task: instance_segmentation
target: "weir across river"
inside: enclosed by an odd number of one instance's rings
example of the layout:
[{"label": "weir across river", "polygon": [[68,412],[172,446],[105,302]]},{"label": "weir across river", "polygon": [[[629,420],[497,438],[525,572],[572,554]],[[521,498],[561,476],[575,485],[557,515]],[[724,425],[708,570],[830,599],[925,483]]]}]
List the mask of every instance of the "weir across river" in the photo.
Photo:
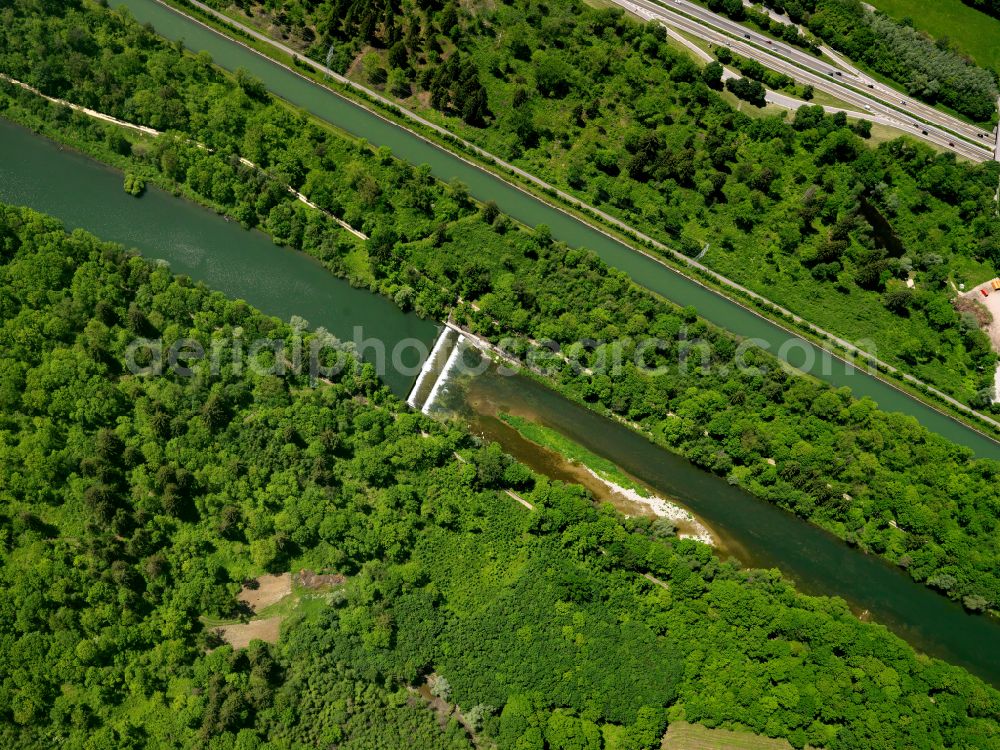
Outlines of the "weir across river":
[{"label": "weir across river", "polygon": [[413,408],[429,414],[429,412],[455,364],[466,341],[465,337],[450,327],[444,326],[441,331],[407,399],[407,403]]}]

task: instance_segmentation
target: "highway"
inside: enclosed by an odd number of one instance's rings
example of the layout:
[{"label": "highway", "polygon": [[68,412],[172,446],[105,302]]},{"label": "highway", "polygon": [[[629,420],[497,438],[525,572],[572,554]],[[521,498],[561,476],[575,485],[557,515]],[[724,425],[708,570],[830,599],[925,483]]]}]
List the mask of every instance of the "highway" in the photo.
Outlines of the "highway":
[{"label": "highway", "polygon": [[803,50],[770,38],[685,0],[672,0],[668,4],[648,0],[613,0],[618,6],[646,20],[655,20],[676,31],[682,31],[712,44],[727,46],[736,53],[786,75],[796,81],[832,95],[854,107],[854,112],[868,120],[896,128],[969,159],[980,162],[996,158],[1000,152],[995,135],[905,96],[866,76],[841,58],[834,56],[844,70]]},{"label": "highway", "polygon": [[667,8],[678,9],[704,23],[745,39],[776,53],[799,66],[828,77],[831,72],[836,73],[838,65],[847,76],[835,76],[841,85],[857,89],[861,93],[897,109],[903,108],[908,112],[941,128],[967,138],[980,140],[993,137],[991,133],[919,101],[864,74],[846,59],[824,46],[822,51],[837,64],[833,68],[825,61],[802,49],[774,39],[708,10],[689,0],[667,0],[655,3]]},{"label": "highway", "polygon": [[[766,88],[765,98],[767,102],[789,110],[796,110],[802,106],[809,106],[810,102]],[[676,41],[687,48],[696,57],[706,63],[711,62],[716,58],[685,36],[676,35]],[[848,117],[858,118],[877,119],[866,112],[829,105],[824,105],[823,109],[828,113],[844,112]],[[723,72],[721,80],[724,82],[732,78],[740,78],[740,73],[723,65]]]}]

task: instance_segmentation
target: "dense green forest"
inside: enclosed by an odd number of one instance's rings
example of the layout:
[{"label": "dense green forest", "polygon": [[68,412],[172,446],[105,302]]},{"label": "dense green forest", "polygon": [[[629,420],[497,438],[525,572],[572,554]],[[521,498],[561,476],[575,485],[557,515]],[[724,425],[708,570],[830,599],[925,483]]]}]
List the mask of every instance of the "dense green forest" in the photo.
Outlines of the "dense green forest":
[{"label": "dense green forest", "polygon": [[[420,418],[401,414],[367,367],[350,366],[335,385],[304,391],[302,379],[233,375],[230,365],[214,380],[203,370],[196,379],[136,378],[126,372],[124,349],[136,335],[225,339],[239,327],[246,336],[285,336],[290,330],[239,302],[230,301],[81,233],[66,235],[59,224],[30,211],[0,208],[0,384],[0,664],[0,744],[10,748],[263,747],[264,723],[287,713],[294,676],[273,649],[259,643],[238,655],[227,647],[206,652],[214,643],[199,617],[234,615],[240,580],[265,569],[283,569],[291,559],[353,570],[378,554],[378,521],[361,522],[372,509],[354,445],[411,444],[411,460],[441,463],[458,439],[429,424],[435,437],[419,439]],[[340,747],[371,748],[376,738],[396,746],[420,737],[422,746],[453,750],[470,747],[465,738],[442,735],[429,712],[400,696],[397,685],[376,684],[348,664],[330,664],[323,677],[324,710],[338,723]]]},{"label": "dense green forest", "polygon": [[[207,360],[187,361],[193,375],[134,376],[124,365],[133,338],[196,339],[207,349],[236,335],[291,341],[293,328],[79,231],[67,235],[57,222],[25,209],[0,207],[0,477],[0,742],[5,747],[420,748],[471,748],[467,731],[454,720],[443,728],[408,688],[435,674],[434,692],[458,705],[481,747],[652,750],[670,719],[744,727],[802,745],[836,748],[1000,748],[1000,694],[957,668],[918,655],[883,627],[862,623],[838,600],[800,596],[773,571],[743,571],[718,561],[704,544],[659,537],[648,520],[626,521],[609,509],[596,509],[579,487],[551,484],[463,433],[408,410],[355,359],[332,380],[315,386],[292,368],[236,371],[226,356],[215,373]],[[203,620],[234,616],[241,581],[264,572],[304,568],[342,572],[348,581],[328,605],[291,614],[276,645],[253,642],[246,651],[220,645]],[[497,490],[513,486],[537,507],[529,512]]]},{"label": "dense green forest", "polygon": [[[322,260],[330,270],[393,299],[399,305],[440,321],[450,313],[490,338],[551,339],[570,349],[583,339],[626,342],[627,359],[637,338],[649,335],[666,339],[668,347],[644,355],[661,371],[653,375],[632,365],[594,377],[559,360],[550,382],[595,408],[629,419],[659,443],[908,570],[911,575],[977,611],[1000,604],[1000,490],[996,480],[1000,467],[925,431],[913,419],[882,413],[871,402],[785,372],[771,357],[752,350],[744,360],[760,370],[738,370],[730,366],[738,343],[728,334],[642,290],[588,252],[553,243],[544,227],[532,233],[517,228],[491,204],[477,209],[460,185],[441,186],[427,172],[328,131],[270,98],[245,74],[227,78],[204,56],[185,55],[119,14],[96,10],[78,18],[92,24],[91,38],[107,45],[104,83],[124,102],[115,112],[144,117],[133,105],[152,84],[138,70],[163,71],[189,124],[185,132],[217,149],[214,154],[177,138],[140,139],[56,106],[15,86],[0,86],[7,114],[155,182],[181,190]],[[363,246],[320,214],[293,200],[284,185],[298,185],[318,204],[371,235]],[[596,367],[602,352],[584,352],[581,363]],[[241,165],[236,153],[266,167],[264,172]],[[117,78],[114,71],[131,60],[127,77]],[[829,117],[818,127],[837,127]],[[706,367],[687,367],[688,357]]]},{"label": "dense green forest", "polygon": [[[346,2],[242,4],[265,31],[275,24],[290,35],[286,42],[443,124],[456,133],[690,255],[706,250],[704,263],[830,331],[877,352],[880,358],[981,409],[988,406],[996,357],[973,317],[956,312],[950,303],[955,286],[989,279],[1000,261],[1000,223],[992,200],[1000,174],[998,164],[969,165],[905,139],[870,147],[845,122],[808,108],[789,116],[750,116],[733,110],[685,53],[674,49],[661,26],[635,23],[616,9],[594,9],[576,0],[514,0],[505,3],[460,5],[402,1],[388,4]],[[762,105],[761,86],[748,79],[730,86],[741,97]],[[474,98],[476,118],[465,117]]]}]

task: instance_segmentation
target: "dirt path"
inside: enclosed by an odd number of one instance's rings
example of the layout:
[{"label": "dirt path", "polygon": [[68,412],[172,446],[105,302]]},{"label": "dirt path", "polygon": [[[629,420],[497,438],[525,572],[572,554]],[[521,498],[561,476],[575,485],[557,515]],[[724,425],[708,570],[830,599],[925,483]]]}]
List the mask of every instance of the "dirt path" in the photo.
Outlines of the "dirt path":
[{"label": "dirt path", "polygon": [[[0,79],[20,87],[48,101],[85,114],[96,119],[110,123],[154,137],[161,137],[164,133],[149,127],[140,125],[119,119],[101,112],[57,98],[46,95],[28,84],[0,72]],[[367,236],[346,222],[312,202],[304,195],[288,185],[287,190],[298,200],[313,209],[321,212],[351,234],[362,240],[368,240]],[[239,157],[239,161],[246,166],[262,171],[257,165],[243,157]],[[212,152],[213,150],[204,144],[192,141],[188,141],[200,148]]]},{"label": "dirt path", "polygon": [[514,499],[525,507],[530,510],[534,510],[534,506],[520,496],[509,489],[505,489],[504,492],[512,498]]},{"label": "dirt path", "polygon": [[642,576],[649,581],[654,584],[664,589],[669,589],[669,585],[665,582],[657,578],[649,573],[643,573]]},{"label": "dirt path", "polygon": [[0,79],[20,87],[46,100],[66,107],[72,110],[81,112],[91,117],[155,137],[162,135],[160,131],[148,127],[130,123],[68,101],[46,95],[37,89],[28,84],[15,79],[0,72]]},{"label": "dirt path", "polygon": [[662,741],[661,750],[792,750],[792,746],[787,740],[770,738],[744,731],[736,731],[724,729],[710,729],[706,727],[681,721],[671,723]]}]

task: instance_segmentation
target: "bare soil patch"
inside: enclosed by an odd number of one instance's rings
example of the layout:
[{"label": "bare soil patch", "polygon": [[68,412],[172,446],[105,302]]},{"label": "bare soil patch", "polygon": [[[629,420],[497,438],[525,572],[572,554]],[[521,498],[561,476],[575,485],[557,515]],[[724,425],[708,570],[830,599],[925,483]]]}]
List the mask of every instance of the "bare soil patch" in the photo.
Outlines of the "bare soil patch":
[{"label": "bare soil patch", "polygon": [[320,574],[307,569],[303,569],[296,575],[296,582],[301,586],[313,590],[329,589],[346,582],[347,578],[340,574],[334,573]]},{"label": "bare soil patch", "polygon": [[[995,352],[1000,353],[1000,290],[993,290],[992,285],[992,279],[975,287],[971,290],[961,295],[954,300],[954,306],[959,313],[968,312],[975,316],[980,328],[988,334]],[[994,392],[993,399],[994,403],[1000,402],[1000,365],[998,365],[994,378]],[[987,292],[984,297],[983,291]]]},{"label": "bare soil patch", "polygon": [[[955,299],[955,307],[960,312],[971,312],[977,319],[982,327],[989,335],[995,350],[1000,352],[1000,291],[992,290],[992,279],[979,285]],[[986,290],[989,295],[984,297],[981,293],[981,289]]]},{"label": "bare soil patch", "polygon": [[255,585],[244,586],[237,598],[244,603],[254,612],[258,612],[267,607],[278,602],[286,596],[290,595],[292,590],[290,573],[287,572],[279,575],[263,575],[254,580]]},{"label": "bare soil patch", "polygon": [[281,624],[284,618],[280,616],[256,620],[248,623],[236,624],[219,627],[217,631],[221,637],[235,649],[246,648],[252,640],[259,640],[274,643],[278,640]]},{"label": "bare soil patch", "polygon": [[437,716],[439,725],[442,730],[447,726],[449,720],[457,714],[456,708],[440,698],[433,695],[430,691],[428,684],[424,683],[413,691],[426,701],[427,706],[433,710]]},{"label": "bare soil patch", "polygon": [[792,746],[785,740],[767,738],[748,732],[741,732],[719,729],[711,729],[698,725],[689,724],[685,722],[675,722],[670,724],[661,744],[661,750],[792,750]]}]

